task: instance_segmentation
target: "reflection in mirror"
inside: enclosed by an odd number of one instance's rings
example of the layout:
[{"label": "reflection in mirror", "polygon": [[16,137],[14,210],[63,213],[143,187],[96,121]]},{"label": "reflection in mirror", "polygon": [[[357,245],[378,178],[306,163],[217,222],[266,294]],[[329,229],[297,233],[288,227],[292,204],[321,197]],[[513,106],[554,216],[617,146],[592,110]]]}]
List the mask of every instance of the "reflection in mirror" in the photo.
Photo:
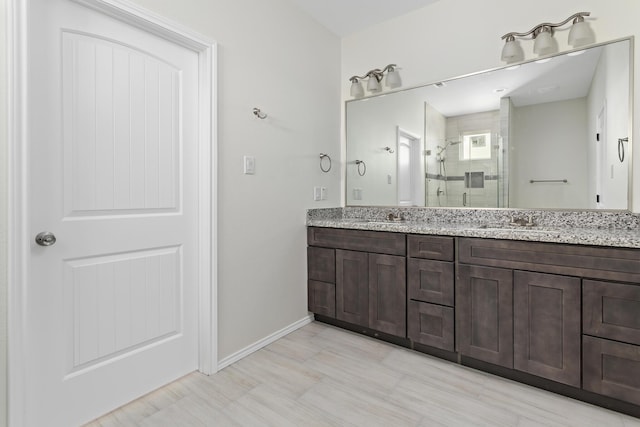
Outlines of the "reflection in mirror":
[{"label": "reflection in mirror", "polygon": [[[346,164],[347,206],[395,206],[602,209],[629,209],[631,112],[632,39],[624,39],[583,50],[397,92],[346,102],[347,160]],[[355,158],[367,163],[367,174],[359,174]]]}]

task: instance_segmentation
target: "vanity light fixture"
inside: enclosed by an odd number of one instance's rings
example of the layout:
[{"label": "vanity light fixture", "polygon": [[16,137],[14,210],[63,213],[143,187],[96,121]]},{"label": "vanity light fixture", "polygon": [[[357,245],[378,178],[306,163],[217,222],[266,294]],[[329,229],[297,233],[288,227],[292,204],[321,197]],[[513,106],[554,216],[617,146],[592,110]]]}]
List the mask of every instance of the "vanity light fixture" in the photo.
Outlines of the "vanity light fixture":
[{"label": "vanity light fixture", "polygon": [[363,76],[359,76],[355,75],[348,79],[351,81],[350,95],[355,98],[360,98],[364,96],[364,88],[362,84],[363,80],[367,79],[367,91],[374,93],[380,92],[382,89],[381,81],[385,79],[385,86],[392,88],[396,88],[401,86],[401,81],[396,64],[389,64],[383,69],[374,69],[369,71]]},{"label": "vanity light fixture", "polygon": [[595,38],[593,32],[585,21],[583,17],[590,16],[590,12],[579,12],[572,15],[563,21],[558,23],[543,23],[536,26],[529,31],[523,33],[511,32],[506,34],[501,37],[505,42],[502,52],[501,59],[508,63],[518,62],[524,60],[524,53],[517,39],[518,38],[525,38],[531,35],[534,40],[533,52],[541,57],[558,51],[557,41],[553,38],[554,28],[560,27],[572,21],[572,26],[569,33],[568,40],[569,45],[575,48],[583,46],[594,42]]}]

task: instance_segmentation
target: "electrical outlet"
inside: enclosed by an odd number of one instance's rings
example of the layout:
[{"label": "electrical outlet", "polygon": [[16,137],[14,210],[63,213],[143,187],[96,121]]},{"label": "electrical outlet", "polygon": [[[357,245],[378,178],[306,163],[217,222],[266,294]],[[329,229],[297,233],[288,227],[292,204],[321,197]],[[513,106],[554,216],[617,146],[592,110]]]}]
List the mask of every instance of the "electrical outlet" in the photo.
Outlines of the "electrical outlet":
[{"label": "electrical outlet", "polygon": [[314,201],[318,201],[322,200],[322,194],[321,187],[315,186],[314,189]]},{"label": "electrical outlet", "polygon": [[326,200],[327,198],[327,188],[325,187],[320,187],[320,193],[321,195],[320,200]]},{"label": "electrical outlet", "polygon": [[353,191],[353,199],[356,200],[362,200],[362,189],[360,188],[354,188]]}]

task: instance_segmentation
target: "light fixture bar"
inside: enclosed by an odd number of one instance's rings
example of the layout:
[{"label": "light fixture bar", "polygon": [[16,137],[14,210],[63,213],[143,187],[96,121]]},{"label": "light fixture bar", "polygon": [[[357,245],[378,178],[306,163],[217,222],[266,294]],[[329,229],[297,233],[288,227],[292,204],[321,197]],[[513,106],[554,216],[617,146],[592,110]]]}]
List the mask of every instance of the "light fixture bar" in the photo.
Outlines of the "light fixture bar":
[{"label": "light fixture bar", "polygon": [[554,28],[562,26],[566,24],[570,21],[580,18],[584,19],[585,16],[590,16],[590,12],[579,12],[570,16],[570,17],[559,23],[545,23],[539,24],[534,27],[529,31],[524,33],[512,32],[506,34],[501,37],[503,40],[509,37],[519,37],[521,38],[533,34],[535,39],[535,36],[545,27]]},{"label": "light fixture bar", "polygon": [[361,81],[368,79],[367,90],[373,93],[381,92],[382,88],[380,82],[382,81],[386,73],[385,85],[390,88],[396,88],[401,86],[401,82],[399,74],[396,68],[397,64],[389,64],[382,69],[377,68],[370,70],[362,76],[356,75],[349,78],[349,80],[352,84],[350,92],[352,97],[359,98],[364,96],[364,89]]},{"label": "light fixture bar", "polygon": [[590,16],[590,12],[579,12],[570,16],[566,19],[560,22],[556,23],[545,22],[537,25],[527,32],[510,32],[503,35],[501,39],[506,41],[501,56],[502,60],[508,63],[512,63],[524,60],[524,53],[517,39],[518,38],[525,38],[531,35],[535,41],[533,48],[534,53],[540,56],[545,56],[553,53],[558,50],[557,42],[553,39],[554,32],[554,28],[560,27],[572,21],[572,25],[568,39],[568,43],[575,48],[589,44],[594,42],[594,36],[588,25],[585,21],[585,17]]}]

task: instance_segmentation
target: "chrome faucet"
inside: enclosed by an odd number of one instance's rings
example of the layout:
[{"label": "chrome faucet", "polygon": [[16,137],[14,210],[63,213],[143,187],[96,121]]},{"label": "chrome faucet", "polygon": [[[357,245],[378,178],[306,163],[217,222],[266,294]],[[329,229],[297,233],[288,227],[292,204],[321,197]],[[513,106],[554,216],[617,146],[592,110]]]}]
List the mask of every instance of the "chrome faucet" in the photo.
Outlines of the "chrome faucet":
[{"label": "chrome faucet", "polygon": [[405,219],[400,215],[396,214],[395,214],[392,212],[387,215],[387,220],[390,221],[401,221]]},{"label": "chrome faucet", "polygon": [[527,219],[523,218],[516,218],[512,215],[510,225],[514,226],[518,226],[531,227],[535,225],[532,218],[532,215],[529,215]]}]

